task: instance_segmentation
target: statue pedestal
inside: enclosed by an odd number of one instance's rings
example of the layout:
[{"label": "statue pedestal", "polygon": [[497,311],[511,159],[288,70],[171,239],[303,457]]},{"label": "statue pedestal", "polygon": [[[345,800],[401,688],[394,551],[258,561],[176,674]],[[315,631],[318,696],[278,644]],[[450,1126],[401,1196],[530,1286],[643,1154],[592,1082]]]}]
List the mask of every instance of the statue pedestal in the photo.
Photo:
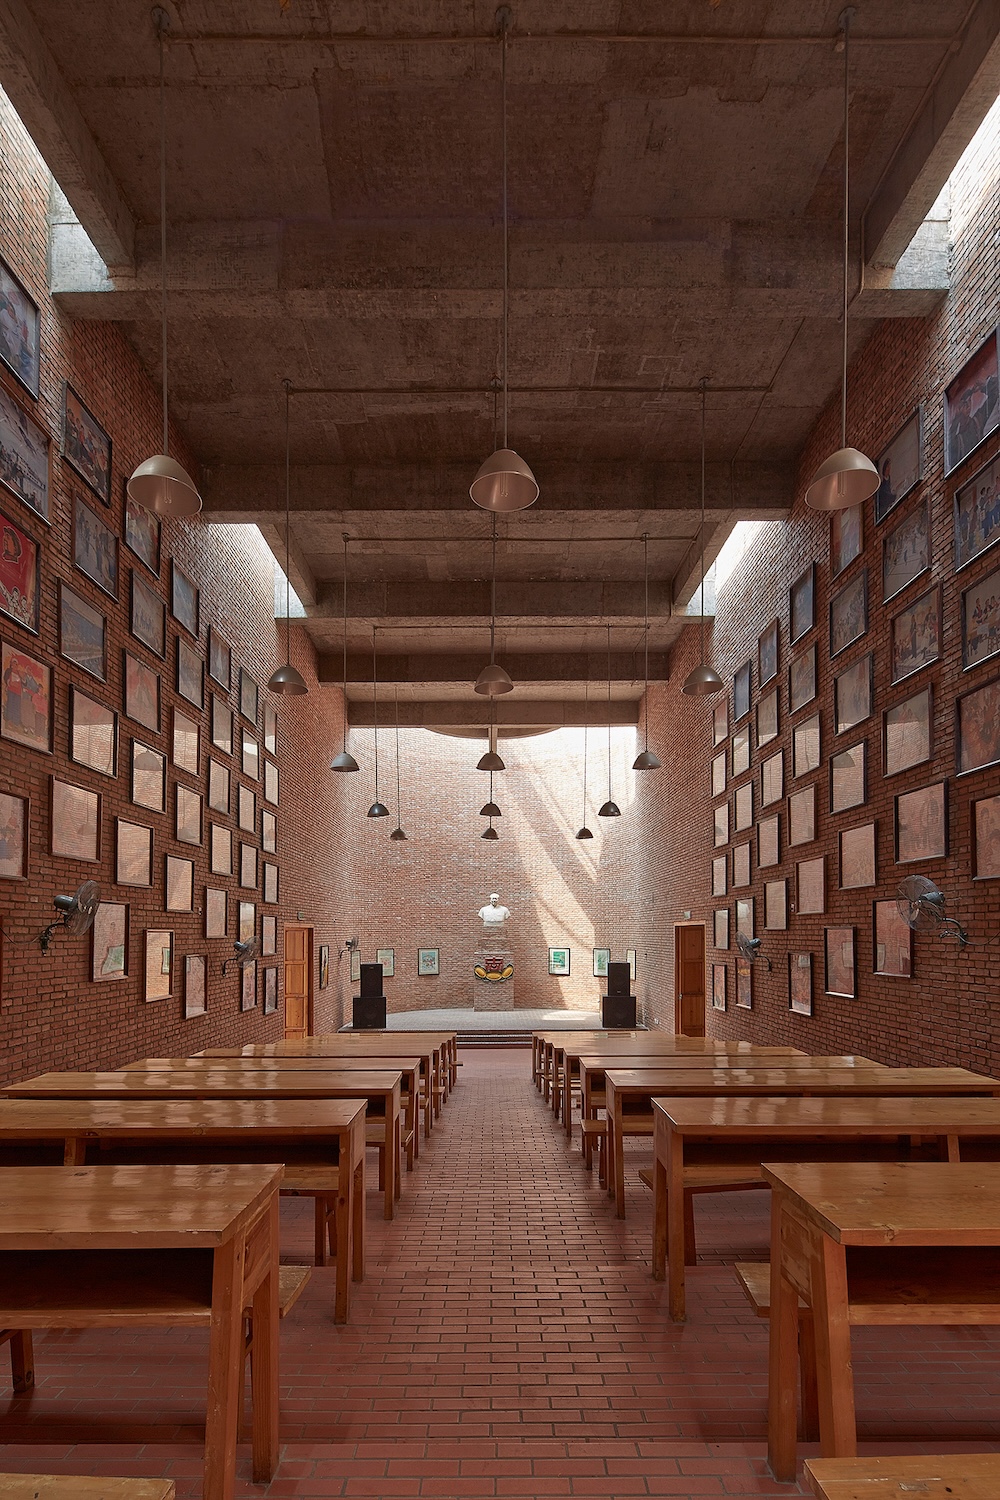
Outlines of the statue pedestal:
[{"label": "statue pedestal", "polygon": [[[474,1011],[505,1011],[514,1009],[514,957],[512,951],[501,944],[482,944],[474,953],[472,963],[473,1007]],[[484,974],[499,976],[495,978],[480,977]]]}]

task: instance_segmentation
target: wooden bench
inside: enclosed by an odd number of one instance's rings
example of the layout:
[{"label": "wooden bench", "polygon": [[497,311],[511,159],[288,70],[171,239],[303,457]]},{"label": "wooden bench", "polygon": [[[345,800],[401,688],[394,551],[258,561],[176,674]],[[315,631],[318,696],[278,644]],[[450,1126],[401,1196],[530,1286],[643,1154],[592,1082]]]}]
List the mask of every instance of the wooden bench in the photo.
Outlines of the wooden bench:
[{"label": "wooden bench", "polygon": [[10,1329],[0,1329],[0,1345],[10,1342],[10,1353],[13,1389],[15,1394],[19,1395],[28,1393],[34,1386],[34,1368],[32,1335],[30,1330]]},{"label": "wooden bench", "polygon": [[89,1476],[7,1473],[0,1473],[0,1500],[174,1500],[175,1486],[173,1481],[165,1479],[145,1479]]},{"label": "wooden bench", "polygon": [[[279,1319],[284,1319],[303,1293],[312,1273],[309,1267],[290,1265],[279,1267],[278,1280],[278,1307]],[[244,1344],[245,1358],[244,1371],[250,1370],[252,1387],[253,1320],[251,1307],[245,1307],[244,1312]],[[244,1414],[240,1435],[242,1442],[250,1439],[249,1425]],[[0,1500],[5,1499],[0,1491]]]},{"label": "wooden bench", "polygon": [[[818,1413],[815,1347],[811,1313],[800,1298],[798,1335],[801,1382],[801,1426],[804,1440],[815,1440],[818,1436]],[[770,1319],[770,1262],[753,1263],[737,1262],[733,1268],[756,1316],[762,1319]]]},{"label": "wooden bench", "polygon": [[607,1123],[605,1119],[583,1119],[581,1123],[582,1137],[582,1151],[586,1165],[590,1171],[593,1165],[593,1153],[595,1142],[598,1150],[598,1168],[599,1182],[602,1187],[606,1186],[606,1161]]},{"label": "wooden bench", "polygon": [[805,1462],[805,1475],[819,1500],[995,1500],[1000,1494],[1000,1453],[982,1454],[950,1454],[942,1456],[896,1456],[865,1459],[812,1459]]}]

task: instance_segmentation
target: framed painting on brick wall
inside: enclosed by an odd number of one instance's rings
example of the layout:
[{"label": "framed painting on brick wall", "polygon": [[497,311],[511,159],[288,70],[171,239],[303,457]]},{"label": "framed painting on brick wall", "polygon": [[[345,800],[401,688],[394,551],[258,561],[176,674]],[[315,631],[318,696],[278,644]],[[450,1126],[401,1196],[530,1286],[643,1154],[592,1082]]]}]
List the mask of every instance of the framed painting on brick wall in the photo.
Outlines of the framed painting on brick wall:
[{"label": "framed painting on brick wall", "polygon": [[110,437],[70,385],[66,383],[64,390],[64,418],[63,453],[65,458],[106,507],[111,505],[112,446]]},{"label": "framed painting on brick wall", "polygon": [[59,583],[59,638],[60,654],[103,683],[107,680],[107,617],[64,583]]},{"label": "framed painting on brick wall", "polygon": [[883,774],[888,777],[929,760],[932,752],[933,688],[929,686],[920,692],[885,710],[883,717]]},{"label": "framed painting on brick wall", "polygon": [[815,564],[811,564],[794,582],[789,589],[790,640],[793,644],[808,633],[815,624]]},{"label": "framed painting on brick wall", "polygon": [[264,969],[264,992],[263,1015],[274,1014],[278,1008],[278,969],[272,966]]},{"label": "framed painting on brick wall", "polygon": [[750,856],[750,842],[734,846],[732,853],[732,884],[734,888],[744,887],[750,884],[751,861]]},{"label": "framed painting on brick wall", "polygon": [[874,886],[876,882],[876,825],[874,821],[854,828],[841,830],[839,836],[840,889],[854,889]]},{"label": "framed painting on brick wall", "polygon": [[928,502],[924,500],[886,535],[883,541],[883,602],[888,602],[930,568],[930,523]]},{"label": "framed painting on brick wall", "polygon": [[788,953],[789,1009],[792,1013],[810,1017],[813,1013],[812,953]]},{"label": "framed painting on brick wall", "polygon": [[254,961],[241,966],[240,971],[240,1007],[243,1012],[256,1008],[257,1002],[257,967]]},{"label": "framed painting on brick wall", "polygon": [[922,408],[918,407],[902,426],[876,460],[880,483],[875,499],[875,519],[877,524],[882,522],[922,478]]},{"label": "framed painting on brick wall", "polygon": [[48,754],[52,753],[52,672],[49,666],[8,642],[1,642],[0,651],[0,736],[20,745]]},{"label": "framed painting on brick wall", "polygon": [[0,323],[0,358],[31,396],[38,399],[40,388],[40,319],[38,306],[19,279],[4,261],[0,260],[0,305],[5,311]]},{"label": "framed painting on brick wall", "polygon": [[741,956],[736,959],[736,1004],[738,1008],[752,1009],[752,976],[753,968],[749,959]]},{"label": "framed painting on brick wall", "polygon": [[834,678],[834,708],[835,732],[839,735],[854,728],[870,716],[872,709],[873,683],[873,655],[869,653]]},{"label": "framed painting on brick wall", "polygon": [[761,806],[764,807],[772,804],[783,796],[783,770],[784,760],[783,751],[780,750],[763,762],[761,766]]},{"label": "framed painting on brick wall", "polygon": [[172,931],[162,930],[147,930],[144,935],[144,999],[148,1002],[168,998],[173,994],[174,944],[174,935]]},{"label": "framed painting on brick wall", "polygon": [[729,840],[729,802],[724,802],[714,809],[714,847],[721,847],[727,844]]},{"label": "framed painting on brick wall", "polygon": [[734,713],[734,722],[738,722],[750,713],[751,685],[751,663],[747,661],[737,669],[734,675],[733,691]]},{"label": "framed painting on brick wall", "polygon": [[130,498],[126,490],[123,512],[124,541],[127,548],[158,578],[160,571],[160,550],[161,524],[158,517]]},{"label": "framed painting on brick wall", "polygon": [[758,851],[757,856],[758,868],[767,868],[779,864],[779,815],[775,814],[759,821],[757,831],[757,839]]},{"label": "framed painting on brick wall", "polygon": [[954,501],[955,548],[955,567],[957,572],[988,550],[1000,539],[1000,457],[995,457],[965,483],[956,490]]},{"label": "framed painting on brick wall", "polygon": [[825,962],[824,987],[826,993],[847,998],[857,998],[856,949],[856,929],[852,926],[828,927],[824,933],[824,958]]},{"label": "framed painting on brick wall", "polygon": [[130,570],[130,633],[162,659],[166,655],[166,613],[164,600],[148,585],[134,567]]},{"label": "framed painting on brick wall", "polygon": [[790,795],[788,802],[787,841],[789,848],[813,841],[816,837],[816,788],[814,783]]},{"label": "framed painting on brick wall", "polygon": [[753,897],[746,897],[737,900],[735,909],[737,934],[752,940],[755,934],[755,901]]},{"label": "framed painting on brick wall", "polygon": [[713,942],[716,949],[725,950],[729,948],[729,933],[730,915],[728,907],[714,910],[713,919]]},{"label": "framed painting on brick wall", "polygon": [[53,856],[88,862],[99,862],[101,849],[102,798],[97,792],[65,782],[53,776],[50,781],[50,851]]},{"label": "framed painting on brick wall", "polygon": [[820,914],[825,912],[826,902],[825,855],[820,857],[800,862],[796,865],[797,911],[799,915]]},{"label": "framed painting on brick wall", "polygon": [[190,1019],[205,1014],[207,1010],[206,971],[206,959],[204,955],[186,955],[184,961],[184,1006],[183,1019]]},{"label": "framed painting on brick wall", "polygon": [[192,860],[166,854],[165,859],[165,909],[170,912],[188,913],[193,911],[194,865]]},{"label": "framed painting on brick wall", "polygon": [[973,802],[971,808],[971,820],[973,840],[973,858],[972,862],[973,878],[977,880],[1000,879],[1000,793]]},{"label": "framed painting on brick wall", "polygon": [[[261,952],[263,956],[274,956],[277,952],[277,918],[273,915],[262,914],[261,921]],[[322,979],[322,967],[324,947],[326,951],[327,973],[328,979],[329,957],[329,945],[320,945],[320,970]]]},{"label": "framed painting on brick wall", "polygon": [[131,743],[130,770],[131,774],[130,789],[131,802],[146,809],[159,813],[165,812],[166,800],[166,755],[134,738]]},{"label": "framed painting on brick wall", "polygon": [[897,863],[915,863],[945,857],[948,852],[948,816],[947,781],[941,781],[930,786],[918,788],[897,795],[895,799],[895,857]]},{"label": "framed painting on brick wall", "polygon": [[15,520],[0,510],[0,612],[31,633],[38,634],[40,601],[39,546],[32,536]]},{"label": "framed painting on brick wall", "polygon": [[830,549],[831,577],[836,578],[860,555],[863,547],[863,505],[857,505],[832,512]]},{"label": "framed painting on brick wall", "polygon": [[228,691],[231,687],[231,649],[228,643],[219,633],[214,625],[210,625],[208,633],[208,666],[209,676],[217,683]]},{"label": "framed painting on brick wall", "polygon": [[725,854],[712,859],[711,874],[711,895],[716,896],[725,895],[727,891],[728,860]]},{"label": "framed painting on brick wall", "polygon": [[199,608],[199,590],[187,574],[179,567],[175,559],[171,561],[171,615],[196,639],[199,634],[200,619]]},{"label": "framed painting on brick wall", "polygon": [[69,702],[70,714],[69,756],[71,761],[113,778],[117,776],[118,738],[118,715],[114,710],[92,698],[75,686],[71,686]]},{"label": "framed painting on brick wall", "polygon": [[817,693],[816,647],[815,642],[793,660],[789,669],[789,712],[794,714],[813,700]]},{"label": "framed painting on brick wall", "polygon": [[941,588],[934,587],[893,618],[891,642],[891,680],[894,684],[914,674],[937,660],[941,654],[942,621],[941,614]]},{"label": "framed painting on brick wall", "polygon": [[821,731],[820,714],[815,714],[796,725],[793,730],[792,763],[793,778],[797,779],[812,773],[819,768],[821,756]]},{"label": "framed painting on brick wall", "polygon": [[996,569],[963,592],[961,607],[963,670],[970,670],[996,656],[1000,651],[1000,569]]},{"label": "framed painting on brick wall", "polygon": [[867,740],[861,742],[832,756],[830,762],[830,813],[835,814],[864,804],[867,799]]},{"label": "framed painting on brick wall", "polygon": [[779,622],[775,620],[767,626],[758,639],[758,677],[759,685],[762,689],[777,676],[780,640]]},{"label": "framed painting on brick wall", "polygon": [[787,926],[787,882],[783,879],[765,883],[764,892],[764,924],[766,929],[775,930],[785,930]]},{"label": "framed painting on brick wall", "polygon": [[779,715],[778,692],[777,688],[758,702],[756,713],[757,727],[757,741],[758,747],[763,747],[775,739],[779,731]]},{"label": "framed painting on brick wall", "polygon": [[876,974],[884,976],[908,978],[912,977],[913,957],[913,933],[900,913],[895,899],[873,902],[873,969]]},{"label": "framed painting on brick wall", "polygon": [[205,887],[205,939],[224,938],[227,932],[227,893],[225,889]]},{"label": "framed painting on brick wall", "polygon": [[116,870],[115,879],[118,884],[140,887],[152,887],[153,831],[151,827],[137,824],[120,818],[116,820]]},{"label": "framed painting on brick wall", "polygon": [[129,907],[127,903],[107,902],[102,901],[98,907],[91,933],[91,982],[115,981],[124,979],[128,973],[128,947]]},{"label": "framed painting on brick wall", "polygon": [[29,799],[5,792],[0,792],[0,879],[11,880],[21,880],[27,878],[30,821],[29,814]]},{"label": "framed painting on brick wall", "polygon": [[732,759],[732,776],[735,778],[743,774],[749,769],[750,761],[750,726],[748,724],[735,730],[733,734],[731,747]]},{"label": "framed painting on brick wall", "polygon": [[110,597],[118,600],[118,543],[116,535],[84,500],[81,493],[75,492],[73,496],[73,518],[72,541],[74,566]]},{"label": "framed painting on brick wall", "polygon": [[727,753],[723,751],[712,758],[710,767],[711,787],[712,797],[719,796],[725,791],[726,785],[727,763]]},{"label": "framed painting on brick wall", "polygon": [[719,745],[728,737],[728,702],[724,700],[717,704],[713,712],[713,748]]},{"label": "framed painting on brick wall", "polygon": [[868,631],[867,569],[864,569],[832,598],[830,604],[830,654],[831,658],[841,653]]},{"label": "framed painting on brick wall", "polygon": [[944,472],[946,476],[955,470],[997,427],[999,421],[997,332],[993,332],[962,366],[946,387],[944,397]]},{"label": "framed painting on brick wall", "polygon": [[712,964],[712,1008],[718,1011],[727,1011],[727,966],[723,964]]}]

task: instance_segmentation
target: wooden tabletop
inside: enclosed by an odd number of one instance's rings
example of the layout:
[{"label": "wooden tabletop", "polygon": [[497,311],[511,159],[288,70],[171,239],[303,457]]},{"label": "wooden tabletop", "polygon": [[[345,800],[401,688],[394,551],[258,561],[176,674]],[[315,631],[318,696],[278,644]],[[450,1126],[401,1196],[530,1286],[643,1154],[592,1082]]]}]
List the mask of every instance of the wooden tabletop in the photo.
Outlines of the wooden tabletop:
[{"label": "wooden tabletop", "polygon": [[0,1139],[41,1139],[94,1134],[130,1136],[154,1132],[159,1138],[228,1135],[239,1129],[292,1137],[311,1137],[346,1130],[365,1109],[364,1101],[341,1099],[218,1099],[132,1098],[116,1099],[88,1098],[0,1098]]},{"label": "wooden tabletop", "polygon": [[[883,1066],[863,1057],[854,1055],[815,1057],[804,1054],[790,1054],[777,1059],[772,1055],[720,1054],[711,1055],[663,1054],[633,1060],[629,1071],[642,1072],[663,1069],[718,1069],[797,1068],[801,1067],[824,1068],[860,1067],[885,1071]],[[579,1058],[580,1064],[590,1069],[621,1070],[622,1058],[614,1054],[604,1054],[596,1049],[594,1053],[582,1053]]]},{"label": "wooden tabletop", "polygon": [[[251,1073],[262,1070],[282,1070],[327,1073],[338,1070],[354,1072],[361,1071],[373,1071],[370,1058],[348,1056],[337,1057],[268,1055],[248,1057],[234,1054],[227,1056],[201,1056],[170,1058],[144,1058],[125,1065],[122,1072],[152,1072],[161,1071],[202,1073],[213,1068],[233,1068]],[[377,1060],[379,1065],[378,1071],[401,1071],[412,1072],[421,1066],[421,1058],[417,1056],[379,1056]]]},{"label": "wooden tabletop", "polygon": [[175,1481],[164,1479],[147,1479],[94,1476],[0,1473],[0,1500],[173,1500],[175,1493]]},{"label": "wooden tabletop", "polygon": [[753,1069],[726,1068],[710,1070],[684,1069],[641,1070],[617,1069],[606,1070],[606,1081],[620,1093],[635,1093],[650,1096],[683,1094],[724,1094],[728,1090],[761,1095],[810,1092],[876,1094],[950,1095],[1000,1093],[1000,1082],[959,1068],[901,1068],[863,1067],[813,1068],[797,1066]]},{"label": "wooden tabletop", "polygon": [[847,1245],[1000,1245],[1000,1164],[939,1162],[851,1163],[788,1164],[764,1166],[764,1178],[792,1200],[804,1216],[837,1241]]},{"label": "wooden tabletop", "polygon": [[690,1053],[696,1055],[709,1055],[716,1053],[772,1056],[803,1055],[799,1049],[775,1046],[767,1047],[745,1042],[736,1042],[649,1033],[629,1038],[610,1037],[606,1040],[598,1038],[596,1042],[593,1033],[584,1033],[577,1037],[569,1036],[551,1037],[551,1043],[557,1050],[570,1051],[575,1057],[582,1050],[588,1053],[596,1052],[650,1054]]},{"label": "wooden tabletop", "polygon": [[225,1243],[253,1218],[279,1185],[283,1169],[280,1164],[167,1166],[21,1167],[4,1167],[0,1173],[0,1250],[122,1249],[214,1247]]},{"label": "wooden tabletop", "polygon": [[819,1500],[996,1500],[1000,1493],[1000,1453],[977,1454],[958,1452],[944,1455],[899,1455],[878,1457],[805,1460],[805,1476]]},{"label": "wooden tabletop", "polygon": [[767,1098],[719,1096],[709,1099],[653,1099],[653,1110],[683,1132],[694,1134],[753,1136],[832,1134],[939,1134],[1000,1135],[1000,1099],[985,1097],[811,1097],[781,1097]]},{"label": "wooden tabletop", "polygon": [[308,1098],[329,1096],[356,1097],[388,1092],[400,1086],[401,1076],[398,1071],[346,1071],[324,1070],[317,1073],[277,1069],[243,1071],[221,1067],[200,1072],[51,1072],[12,1086],[4,1092],[11,1098],[51,1097],[66,1098],[94,1096],[115,1097],[143,1096],[168,1098],[178,1095],[213,1097],[264,1095]]}]

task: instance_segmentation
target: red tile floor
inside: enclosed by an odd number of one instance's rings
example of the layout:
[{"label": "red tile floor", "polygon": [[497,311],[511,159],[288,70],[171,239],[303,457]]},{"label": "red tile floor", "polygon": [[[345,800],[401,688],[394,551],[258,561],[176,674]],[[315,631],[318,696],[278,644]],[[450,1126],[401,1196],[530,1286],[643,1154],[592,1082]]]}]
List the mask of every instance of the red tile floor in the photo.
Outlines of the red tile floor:
[{"label": "red tile floor", "polygon": [[[764,1464],[767,1327],[753,1318],[729,1268],[733,1259],[767,1257],[767,1199],[762,1192],[702,1197],[696,1208],[702,1265],[689,1273],[689,1321],[678,1328],[667,1317],[663,1287],[648,1276],[651,1198],[634,1173],[630,1177],[627,1220],[621,1223],[531,1085],[527,1049],[467,1050],[457,1087],[405,1188],[397,1219],[385,1225],[374,1187],[368,1195],[368,1279],[357,1290],[350,1327],[330,1322],[330,1271],[318,1271],[281,1331],[283,1465],[268,1490],[250,1485],[248,1449],[241,1446],[240,1492],[243,1497],[459,1497],[792,1496],[806,1491],[773,1482]],[[10,1400],[5,1351],[0,1353],[0,1469],[172,1476],[182,1497],[199,1494],[207,1335],[177,1330],[106,1331],[55,1332],[36,1338],[37,1391],[29,1401]],[[1000,1447],[1000,1329],[864,1329],[855,1334],[859,1421],[867,1452]],[[310,1205],[289,1199],[283,1205],[283,1254],[307,1262],[311,1240]]]}]

